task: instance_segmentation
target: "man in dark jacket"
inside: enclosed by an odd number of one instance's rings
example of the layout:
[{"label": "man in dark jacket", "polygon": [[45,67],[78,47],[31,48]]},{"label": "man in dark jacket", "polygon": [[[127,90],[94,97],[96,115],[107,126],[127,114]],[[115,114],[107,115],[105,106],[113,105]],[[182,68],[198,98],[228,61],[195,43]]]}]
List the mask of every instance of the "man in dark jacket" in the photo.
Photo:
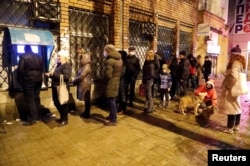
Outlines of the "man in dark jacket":
[{"label": "man in dark jacket", "polygon": [[41,104],[40,103],[40,92],[43,79],[42,75],[43,73],[43,64],[42,57],[32,52],[31,46],[27,45],[26,45],[24,49],[25,50],[25,54],[21,56],[18,64],[17,73],[17,78],[22,87],[25,100],[28,106],[27,121],[22,125],[28,126],[32,125],[36,123],[40,115],[40,111],[39,109]]},{"label": "man in dark jacket", "polygon": [[123,64],[120,53],[115,49],[114,45],[109,44],[104,47],[104,57],[106,58],[105,65],[105,77],[107,85],[106,90],[106,96],[108,101],[109,109],[110,109],[109,120],[106,124],[108,126],[115,126],[117,123],[117,114],[116,97],[118,96],[120,81],[121,74],[123,66]]},{"label": "man in dark jacket", "polygon": [[209,75],[211,74],[212,68],[212,63],[209,57],[210,56],[205,56],[205,59],[203,67],[203,73],[206,83],[209,79]]},{"label": "man in dark jacket", "polygon": [[180,60],[178,68],[179,80],[179,84],[180,96],[184,96],[186,93],[186,88],[187,82],[189,75],[189,69],[190,63],[186,56],[186,52],[185,51],[181,51],[179,54],[179,58]]},{"label": "man in dark jacket", "polygon": [[129,104],[132,108],[133,104],[135,91],[135,86],[138,75],[140,71],[140,67],[139,58],[136,57],[135,53],[135,49],[134,47],[130,47],[128,50],[127,62],[126,77],[125,79],[126,83],[126,87],[125,87],[127,99],[129,100]]}]

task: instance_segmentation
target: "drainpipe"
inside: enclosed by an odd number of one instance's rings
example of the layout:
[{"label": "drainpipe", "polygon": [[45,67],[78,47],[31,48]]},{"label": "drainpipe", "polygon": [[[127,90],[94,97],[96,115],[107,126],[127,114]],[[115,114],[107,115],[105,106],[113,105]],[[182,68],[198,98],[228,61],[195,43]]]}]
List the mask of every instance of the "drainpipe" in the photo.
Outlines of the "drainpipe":
[{"label": "drainpipe", "polygon": [[120,46],[121,50],[125,49],[123,47],[123,24],[124,10],[124,0],[121,0],[120,7],[120,20],[121,22],[120,27],[121,25],[120,29],[121,29],[120,34],[121,38],[120,36]]}]

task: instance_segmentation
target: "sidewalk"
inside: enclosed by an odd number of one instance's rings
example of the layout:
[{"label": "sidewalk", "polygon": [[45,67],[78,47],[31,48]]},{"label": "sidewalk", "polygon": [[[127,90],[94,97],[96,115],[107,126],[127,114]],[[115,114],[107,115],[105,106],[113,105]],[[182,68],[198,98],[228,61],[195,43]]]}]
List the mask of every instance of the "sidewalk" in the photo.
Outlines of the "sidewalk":
[{"label": "sidewalk", "polygon": [[[203,166],[207,165],[207,151],[215,149],[250,149],[250,116],[249,105],[250,107],[249,95],[244,95],[242,99],[243,110],[240,130],[238,133],[231,135],[219,131],[218,128],[226,124],[226,116],[222,114],[216,113],[211,116],[210,121],[198,121],[191,111],[184,115],[175,113],[177,102],[171,101],[168,110],[159,109],[155,105],[156,111],[148,115],[143,114],[144,102],[144,98],[138,97],[133,108],[128,108],[128,115],[118,115],[118,125],[114,127],[108,127],[103,124],[108,112],[96,106],[92,106],[91,113],[91,119],[80,119],[77,115],[84,109],[80,106],[77,112],[69,116],[69,124],[61,128],[56,127],[57,123],[54,120],[41,122],[33,126],[26,127],[21,125],[21,122],[15,122],[11,125],[4,125],[7,134],[0,134],[0,165],[7,166],[81,166],[145,166],[177,166],[181,165],[188,166]],[[219,96],[220,91],[219,78],[216,82],[216,87]],[[51,110],[58,116],[57,110]]]}]

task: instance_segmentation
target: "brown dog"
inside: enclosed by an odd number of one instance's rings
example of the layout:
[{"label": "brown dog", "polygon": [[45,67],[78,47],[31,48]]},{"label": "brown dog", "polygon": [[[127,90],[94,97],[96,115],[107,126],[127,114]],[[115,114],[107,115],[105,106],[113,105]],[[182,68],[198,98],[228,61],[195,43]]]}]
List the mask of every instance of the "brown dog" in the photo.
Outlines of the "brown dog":
[{"label": "brown dog", "polygon": [[187,95],[180,98],[179,103],[179,112],[184,115],[185,115],[185,112],[186,108],[194,108],[194,114],[197,115],[198,115],[198,109],[200,105],[203,101],[206,95],[207,95],[206,91],[205,93],[200,93],[199,96],[193,95]]}]

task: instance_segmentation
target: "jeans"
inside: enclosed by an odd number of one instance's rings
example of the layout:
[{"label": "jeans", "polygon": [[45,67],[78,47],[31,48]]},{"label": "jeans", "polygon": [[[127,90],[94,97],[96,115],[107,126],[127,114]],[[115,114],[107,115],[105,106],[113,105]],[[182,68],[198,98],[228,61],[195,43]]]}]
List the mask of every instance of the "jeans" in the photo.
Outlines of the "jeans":
[{"label": "jeans", "polygon": [[152,112],[153,110],[153,101],[152,92],[152,88],[154,81],[152,78],[151,80],[147,80],[145,87],[146,85],[146,90],[145,88],[146,92],[146,99],[148,102],[147,108],[146,108],[145,112]]},{"label": "jeans", "polygon": [[110,110],[109,119],[111,122],[117,122],[117,107],[115,97],[109,97],[107,100],[109,107]]},{"label": "jeans", "polygon": [[27,120],[30,121],[36,121],[40,115],[40,93],[42,82],[27,82],[22,85],[24,97],[26,102],[28,106],[28,115]]}]

